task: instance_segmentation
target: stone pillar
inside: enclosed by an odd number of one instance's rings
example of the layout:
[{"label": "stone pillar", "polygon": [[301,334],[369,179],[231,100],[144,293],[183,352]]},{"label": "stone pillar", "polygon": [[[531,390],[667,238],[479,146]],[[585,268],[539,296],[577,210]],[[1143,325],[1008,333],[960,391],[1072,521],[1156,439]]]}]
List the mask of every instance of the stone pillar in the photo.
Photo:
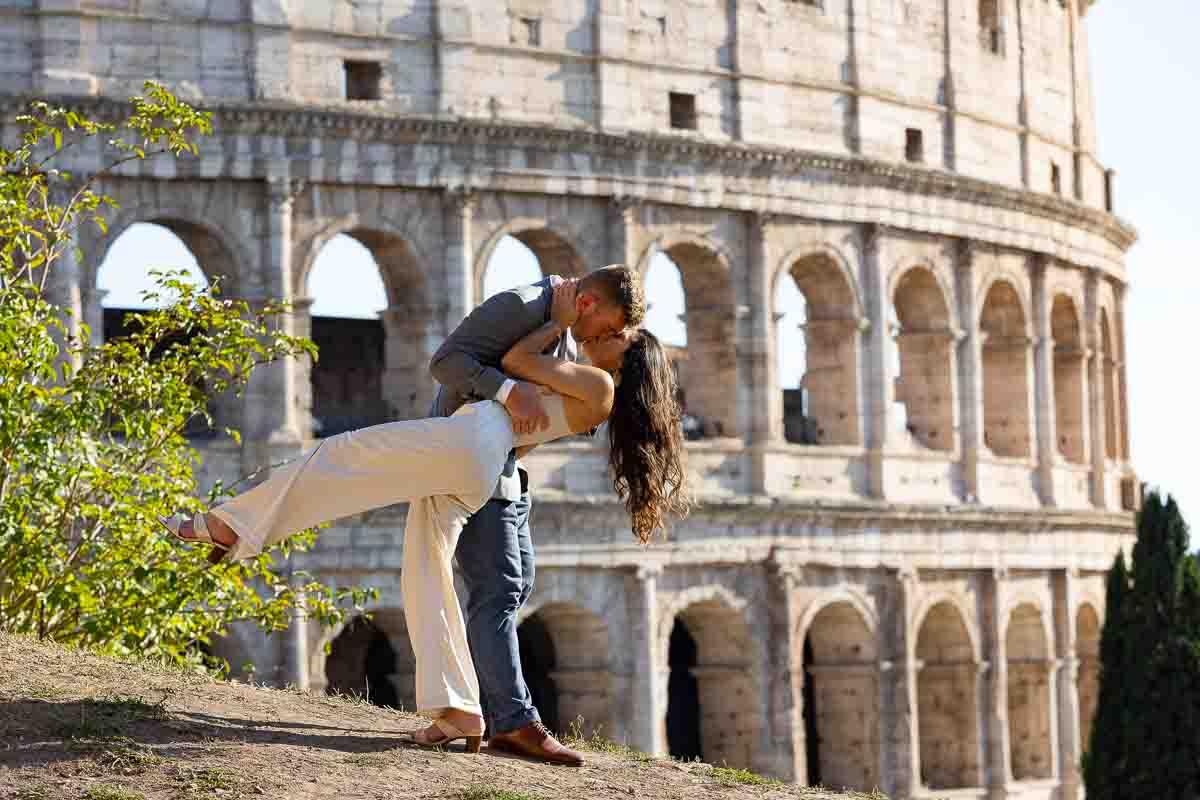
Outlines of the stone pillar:
[{"label": "stone pillar", "polygon": [[762,44],[757,33],[762,30],[766,15],[761,4],[740,2],[729,4],[733,17],[730,21],[734,40],[732,66],[736,107],[734,138],[743,141],[754,140],[756,132],[763,130],[764,84],[753,76],[764,74]]},{"label": "stone pillar", "polygon": [[642,200],[635,197],[618,195],[610,199],[608,214],[607,241],[607,263],[620,263],[636,270],[639,259],[637,250],[636,229]]},{"label": "stone pillar", "polygon": [[845,101],[848,105],[848,111],[843,123],[847,148],[851,153],[862,154],[861,95],[860,90],[864,82],[863,78],[864,66],[871,63],[872,44],[868,21],[870,0],[847,0],[846,5],[847,12],[846,18],[848,45],[844,82],[853,89],[845,95]]},{"label": "stone pillar", "polygon": [[599,0],[596,16],[595,36],[596,66],[596,102],[595,119],[598,130],[620,130],[628,127],[629,104],[628,69],[623,62],[627,55],[628,23],[625,17],[626,3],[622,0]]},{"label": "stone pillar", "polygon": [[799,645],[794,639],[799,616],[797,592],[803,581],[803,570],[800,566],[772,561],[769,565],[767,579],[768,606],[766,610],[769,629],[766,645],[767,655],[765,696],[767,753],[763,760],[766,773],[785,781],[807,786],[806,736],[803,720],[803,667]]},{"label": "stone pillar", "polygon": [[883,791],[892,797],[909,797],[920,786],[920,764],[917,690],[914,633],[910,628],[918,584],[917,572],[909,567],[898,571],[889,589],[892,598],[881,620],[880,709],[881,743],[879,772],[882,777]]},{"label": "stone pillar", "polygon": [[1044,257],[1035,256],[1031,265],[1032,285],[1034,398],[1035,410],[1033,417],[1036,447],[1038,480],[1041,500],[1044,505],[1053,506],[1057,504],[1054,487],[1054,469],[1057,459],[1056,408],[1054,382],[1054,344],[1051,327],[1051,301],[1046,288],[1046,276],[1047,264]]},{"label": "stone pillar", "polygon": [[279,99],[288,97],[291,93],[289,72],[291,64],[290,53],[291,32],[286,12],[281,3],[249,3],[252,24],[249,28],[252,45],[252,56],[250,82],[251,99]]},{"label": "stone pillar", "polygon": [[652,755],[666,754],[665,722],[667,682],[664,678],[664,671],[668,668],[658,640],[658,609],[657,584],[662,568],[654,563],[640,567],[626,578],[631,616],[631,647],[635,654],[634,663],[633,690],[628,698],[632,707],[628,715],[631,746]]},{"label": "stone pillar", "polygon": [[979,462],[984,449],[984,429],[982,355],[984,335],[979,326],[976,306],[977,284],[977,272],[974,265],[978,247],[972,240],[959,240],[956,257],[956,287],[958,314],[964,335],[960,342],[958,362],[961,430],[960,437],[962,453],[965,500],[972,503],[981,503],[982,488],[979,478]]},{"label": "stone pillar", "polygon": [[1077,606],[1079,577],[1077,568],[1069,568],[1052,573],[1055,643],[1057,675],[1052,677],[1053,692],[1050,698],[1056,714],[1057,725],[1052,729],[1059,745],[1051,750],[1057,757],[1056,772],[1061,784],[1061,797],[1065,800],[1077,800],[1081,794],[1080,759],[1085,746],[1079,724],[1078,670],[1076,617],[1074,611]]},{"label": "stone pillar", "polygon": [[439,307],[412,304],[392,306],[379,313],[385,329],[384,369],[381,381],[383,398],[396,419],[414,419],[428,416],[434,397],[435,384],[427,375],[427,367],[435,349],[437,339],[431,334],[441,310]]},{"label": "stone pillar", "polygon": [[892,302],[887,294],[887,259],[884,251],[886,230],[882,225],[868,224],[862,228],[862,278],[867,318],[870,326],[865,341],[863,364],[865,374],[863,408],[869,469],[869,492],[874,499],[885,499],[885,452],[891,440],[890,421],[896,375],[892,371],[888,356],[888,312]]},{"label": "stone pillar", "polygon": [[445,297],[447,302],[443,334],[448,335],[476,307],[473,236],[473,220],[477,202],[477,194],[462,187],[446,189],[443,195],[443,235],[446,290]]},{"label": "stone pillar", "polygon": [[941,12],[943,20],[944,37],[943,42],[943,63],[942,96],[940,101],[945,107],[943,133],[943,162],[945,170],[956,172],[957,156],[958,120],[954,71],[956,43],[962,46],[976,46],[974,40],[961,37],[955,23],[955,16],[951,8],[954,0],[943,0]]},{"label": "stone pillar", "polygon": [[[244,393],[242,418],[243,448],[243,472],[251,472],[269,465],[278,456],[293,456],[303,442],[297,412],[297,376],[299,369],[298,359],[290,358],[257,367],[251,374]],[[268,178],[264,209],[265,219],[261,261],[258,274],[251,277],[246,286],[251,313],[255,313],[266,303],[274,301],[290,302],[294,294],[292,254],[292,215],[294,199],[303,188],[303,184],[283,177]],[[293,313],[277,319],[282,331],[291,334],[294,327]]]},{"label": "stone pillar", "polygon": [[92,346],[98,346],[102,344],[104,339],[103,326],[103,302],[109,291],[97,288],[89,284],[80,286],[80,300],[82,320],[89,330],[89,340]]},{"label": "stone pillar", "polygon": [[747,303],[748,313],[738,318],[739,340],[739,415],[739,427],[752,447],[751,460],[751,492],[766,493],[768,482],[765,448],[783,441],[782,396],[776,372],[772,279],[773,254],[769,244],[772,218],[769,214],[756,214],[749,215],[747,230],[748,250],[746,264]]},{"label": "stone pillar", "polygon": [[[82,324],[87,322],[87,301],[92,293],[84,288],[84,272],[76,256],[77,235],[68,234],[67,239],[58,246],[56,259],[50,264],[34,269],[31,277],[35,283],[44,281],[44,296],[51,303],[59,308],[63,318],[65,337],[56,330],[51,333],[63,351],[59,362],[65,363],[68,358],[66,351],[73,341],[77,342],[82,332]],[[64,207],[69,201],[63,189],[52,189],[50,201]],[[98,322],[93,335],[102,338],[102,315],[96,315]],[[75,367],[79,367],[78,357],[70,357]]]},{"label": "stone pillar", "polygon": [[[291,618],[284,643],[284,671],[283,680],[284,684],[292,684],[298,689],[306,691],[309,687],[309,624],[303,608],[297,607],[291,611]],[[303,593],[299,591],[303,581],[299,576],[293,575],[291,582],[298,595],[298,602],[303,603]]]},{"label": "stone pillar", "polygon": [[990,664],[986,711],[987,729],[988,800],[1004,800],[1008,797],[1011,780],[1011,752],[1008,720],[1007,663],[1007,651],[1005,635],[1005,612],[1008,590],[1008,573],[1006,568],[992,570],[987,595],[987,659]]},{"label": "stone pillar", "polygon": [[1112,333],[1114,338],[1114,355],[1117,360],[1115,393],[1114,398],[1119,410],[1118,419],[1118,446],[1120,460],[1127,465],[1130,460],[1127,373],[1127,358],[1125,328],[1125,286],[1113,281],[1112,289],[1115,302],[1115,308]]},{"label": "stone pillar", "polygon": [[1100,330],[1099,295],[1099,270],[1088,269],[1085,282],[1085,337],[1090,351],[1087,374],[1090,432],[1091,480],[1092,504],[1098,508],[1107,508],[1105,479],[1106,459],[1106,448],[1105,399],[1103,389],[1104,366]]}]

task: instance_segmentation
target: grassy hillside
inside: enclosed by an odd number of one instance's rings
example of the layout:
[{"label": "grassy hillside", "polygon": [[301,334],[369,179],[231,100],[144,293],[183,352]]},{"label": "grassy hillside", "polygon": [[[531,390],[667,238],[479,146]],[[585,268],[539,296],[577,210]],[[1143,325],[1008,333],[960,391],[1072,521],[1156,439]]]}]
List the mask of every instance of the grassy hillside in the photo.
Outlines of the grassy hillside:
[{"label": "grassy hillside", "polygon": [[832,793],[778,784],[744,772],[652,758],[599,741],[580,743],[589,753],[588,765],[579,769],[548,766],[497,753],[465,754],[459,742],[447,751],[429,751],[401,744],[399,734],[422,726],[420,718],[350,699],[229,683],[146,664],[109,659],[20,636],[0,634],[0,800],[233,800],[256,797],[361,799],[436,798],[447,800],[569,800],[629,798],[806,798],[810,800],[865,800],[866,796]]}]

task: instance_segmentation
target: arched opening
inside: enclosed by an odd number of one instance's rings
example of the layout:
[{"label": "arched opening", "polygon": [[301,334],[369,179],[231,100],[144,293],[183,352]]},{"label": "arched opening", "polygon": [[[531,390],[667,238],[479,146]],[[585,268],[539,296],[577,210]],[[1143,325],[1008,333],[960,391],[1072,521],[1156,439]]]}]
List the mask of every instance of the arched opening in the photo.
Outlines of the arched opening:
[{"label": "arched opening", "polygon": [[1079,319],[1074,302],[1067,295],[1057,295],[1054,300],[1051,313],[1051,327],[1054,346],[1053,361],[1057,446],[1059,454],[1068,462],[1081,464],[1086,462],[1085,419],[1085,353],[1081,337]]},{"label": "arched opening", "polygon": [[410,245],[395,235],[366,228],[355,228],[331,237],[315,255],[304,280],[305,289],[297,307],[309,313],[301,313],[297,333],[311,337],[319,349],[319,360],[313,365],[305,358],[306,379],[299,382],[310,393],[301,396],[301,417],[311,413],[313,435],[322,437],[387,421],[427,416],[432,396],[432,386],[425,371],[438,332],[434,309],[428,302],[424,277]]},{"label": "arched opening", "polygon": [[995,455],[1003,457],[1028,457],[1031,452],[1031,424],[1029,370],[1030,339],[1027,332],[1024,312],[1016,289],[1007,281],[997,281],[990,288],[985,299],[980,319],[982,343],[982,359],[984,430],[984,443]]},{"label": "arched opening", "polygon": [[1051,778],[1053,773],[1050,717],[1050,671],[1052,665],[1040,610],[1031,603],[1018,605],[1011,615],[1006,636],[1007,658],[1007,703],[1012,773],[1015,781]]},{"label": "arched opening", "polygon": [[543,723],[552,731],[561,732],[558,691],[553,675],[557,666],[556,649],[549,631],[536,613],[525,619],[518,627],[517,631],[522,672],[533,703]]},{"label": "arched opening", "polygon": [[[752,768],[762,721],[758,692],[759,679],[755,654],[756,644],[742,615],[717,599],[692,604],[674,618],[671,636],[678,648],[673,657],[668,649],[668,662],[673,664],[669,681],[667,728],[687,731],[690,726],[688,714],[698,714],[698,743],[701,757],[705,762],[739,768]],[[684,704],[692,685],[687,678],[688,673],[694,679],[695,713]],[[696,739],[686,734],[679,742],[678,753],[685,754]],[[694,647],[694,667],[685,666],[691,661],[688,637]]]},{"label": "arched opening", "polygon": [[1000,0],[979,0],[978,10],[981,46],[987,51],[997,55],[1004,55],[1004,34],[1003,19]]},{"label": "arched opening", "polygon": [[375,612],[373,621],[358,616],[334,639],[325,663],[326,691],[365,698],[373,704],[396,708],[415,709],[415,661],[401,611]]},{"label": "arched opening", "polygon": [[933,450],[948,451],[954,448],[953,344],[956,338],[952,328],[946,300],[933,272],[919,266],[908,271],[897,284],[893,301],[898,327],[895,334],[900,370],[895,382],[895,401],[903,403],[907,431],[916,445]]},{"label": "arched opening", "polygon": [[[587,609],[568,603],[552,603],[544,606],[524,621],[517,631],[521,642],[523,672],[544,723],[556,731],[565,732],[578,722],[582,735],[588,736],[599,730],[614,736],[612,711],[611,676],[608,631],[604,620]],[[527,646],[529,654],[528,663],[525,656]],[[535,626],[523,633],[531,623]]]},{"label": "arched opening", "polygon": [[1078,610],[1076,620],[1076,654],[1078,661],[1078,672],[1077,687],[1078,693],[1079,733],[1082,750],[1087,750],[1090,745],[1091,730],[1098,700],[1100,663],[1100,645],[1101,627],[1097,611],[1089,604],[1082,604]]},{"label": "arched opening", "polygon": [[1119,450],[1120,410],[1117,401],[1119,390],[1117,383],[1117,365],[1114,353],[1112,333],[1106,308],[1100,310],[1100,352],[1103,404],[1105,427],[1105,456],[1110,460],[1118,458]]},{"label": "arched opening", "polygon": [[484,270],[481,302],[502,291],[512,288],[536,283],[544,278],[539,261],[534,251],[515,237],[509,235],[501,238],[494,249]]},{"label": "arched opening", "polygon": [[319,349],[319,359],[311,367],[312,429],[315,436],[328,436],[384,422],[391,418],[383,393],[384,354],[386,333],[379,315],[387,306],[386,293],[377,262],[367,247],[350,235],[340,234],[330,239],[317,255],[308,277],[307,295],[312,298],[310,336]]},{"label": "arched opening", "polygon": [[776,283],[774,302],[776,321],[776,348],[781,386],[784,392],[784,430],[787,441],[806,444],[857,445],[862,442],[859,416],[858,385],[859,317],[852,289],[832,258],[824,254],[815,254],[797,260]]},{"label": "arched opening", "polygon": [[[686,333],[683,344],[674,356],[685,413],[690,419],[685,429],[690,438],[737,436],[737,387],[735,304],[733,286],[726,266],[715,251],[695,242],[684,242],[672,246],[655,255],[647,271],[647,294],[657,304],[664,300],[649,293],[661,280],[653,273],[664,269],[668,277],[677,271],[684,298],[682,316]],[[647,327],[657,335],[661,332],[668,341],[679,341],[678,328],[661,327],[662,317],[656,316],[647,320]]]},{"label": "arched opening", "polygon": [[849,602],[837,602],[824,607],[812,621],[804,640],[804,711],[806,732],[813,736],[806,742],[809,767],[808,784],[868,791],[879,785],[879,676],[876,638],[858,611]]},{"label": "arched opening", "polygon": [[702,747],[700,721],[700,701],[698,683],[693,671],[697,664],[697,645],[684,623],[678,617],[673,626],[669,643],[668,662],[669,668],[668,691],[668,708],[666,718],[666,731],[669,754],[674,758],[686,761],[702,758]]},{"label": "arched opening", "polygon": [[[686,302],[681,273],[677,265],[665,253],[657,252],[651,260],[644,279],[644,291],[648,301],[643,326],[657,336],[665,347],[678,380],[686,368],[688,338],[685,318]],[[685,437],[691,441],[715,434],[710,425],[706,427],[705,420],[690,411],[686,388],[679,382],[680,403],[683,413],[683,429]]]},{"label": "arched opening", "polygon": [[[184,271],[183,281],[202,291],[209,289],[209,275],[232,276],[235,271],[232,257],[216,237],[201,225],[181,220],[161,218],[129,225],[112,241],[96,271],[96,286],[93,296],[84,298],[85,314],[92,331],[92,341],[109,341],[133,332],[129,313],[167,307],[179,299],[174,291],[163,291],[158,298],[147,298],[147,293],[161,293],[150,271]],[[206,436],[226,426],[240,427],[237,400],[231,392],[223,396],[211,396],[208,410],[215,422],[211,427],[198,417],[190,422],[187,432],[190,436]],[[226,283],[222,290],[228,292],[231,287]]]},{"label": "arched opening", "polygon": [[918,635],[916,655],[918,663],[917,692],[921,779],[922,785],[933,790],[971,787],[980,784],[980,774],[976,693],[977,666],[968,633],[959,611],[951,603],[943,602],[934,606],[925,617]]}]

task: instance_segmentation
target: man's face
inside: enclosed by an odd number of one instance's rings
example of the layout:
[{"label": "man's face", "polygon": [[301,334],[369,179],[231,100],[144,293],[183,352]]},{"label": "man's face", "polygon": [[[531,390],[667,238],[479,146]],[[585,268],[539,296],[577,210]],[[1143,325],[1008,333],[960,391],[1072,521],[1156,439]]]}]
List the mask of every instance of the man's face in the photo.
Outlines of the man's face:
[{"label": "man's face", "polygon": [[576,299],[576,307],[579,314],[578,318],[571,328],[571,332],[576,341],[582,345],[593,339],[615,335],[625,329],[625,318],[622,309],[616,304],[592,292],[580,292]]}]

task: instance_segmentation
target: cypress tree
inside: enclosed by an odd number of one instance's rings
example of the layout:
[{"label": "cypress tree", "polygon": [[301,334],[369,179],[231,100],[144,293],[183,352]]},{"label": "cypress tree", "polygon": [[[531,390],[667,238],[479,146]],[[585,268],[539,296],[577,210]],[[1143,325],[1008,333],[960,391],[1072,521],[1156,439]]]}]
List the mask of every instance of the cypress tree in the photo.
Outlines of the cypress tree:
[{"label": "cypress tree", "polygon": [[1128,592],[1128,576],[1123,552],[1118,552],[1107,579],[1105,620],[1101,633],[1099,679],[1097,706],[1090,737],[1083,760],[1083,775],[1087,797],[1091,800],[1130,800],[1122,790],[1126,782],[1124,754],[1125,744],[1125,719],[1127,685],[1125,680],[1126,652],[1126,623],[1124,613],[1125,598]]}]

